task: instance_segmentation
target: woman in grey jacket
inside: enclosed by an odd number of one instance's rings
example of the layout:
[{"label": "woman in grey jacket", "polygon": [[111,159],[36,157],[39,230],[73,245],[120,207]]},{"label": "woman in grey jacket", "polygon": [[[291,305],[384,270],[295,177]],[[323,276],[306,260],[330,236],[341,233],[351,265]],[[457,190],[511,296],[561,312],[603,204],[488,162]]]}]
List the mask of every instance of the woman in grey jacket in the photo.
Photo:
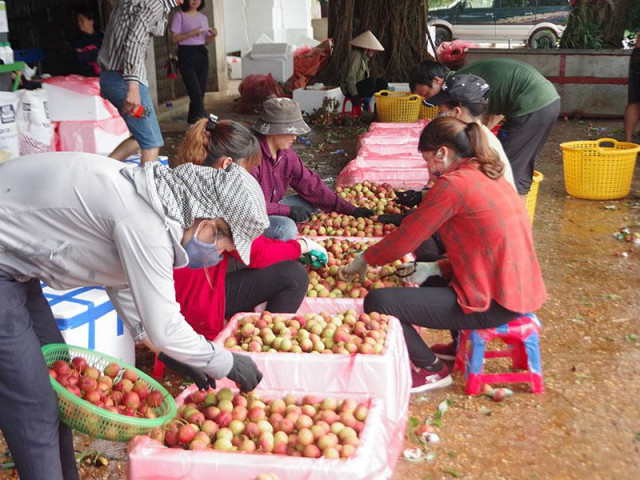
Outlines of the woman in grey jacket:
[{"label": "woman in grey jacket", "polygon": [[251,391],[263,376],[249,357],[231,353],[196,334],[182,316],[175,297],[172,269],[188,265],[194,268],[210,265],[219,255],[216,237],[212,219],[223,219],[230,226],[235,250],[248,263],[251,243],[268,225],[264,198],[257,182],[243,169],[235,165],[222,170],[186,164],[172,170],[155,162],[135,168],[107,158],[87,153],[45,153],[16,159],[0,166],[0,366],[0,427],[6,439],[21,480],[66,480],[78,478],[70,430],[59,422],[57,402],[40,349],[43,344],[64,342],[40,286],[41,281],[54,288],[65,289],[81,286],[105,286],[111,301],[135,339],[191,369],[195,376],[218,378],[227,377],[239,384],[242,391]]}]

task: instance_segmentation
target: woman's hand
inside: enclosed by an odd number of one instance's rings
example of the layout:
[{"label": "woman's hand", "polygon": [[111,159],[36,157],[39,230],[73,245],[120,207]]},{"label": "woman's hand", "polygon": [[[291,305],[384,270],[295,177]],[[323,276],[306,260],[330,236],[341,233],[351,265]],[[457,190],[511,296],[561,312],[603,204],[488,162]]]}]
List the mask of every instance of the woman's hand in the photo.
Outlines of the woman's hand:
[{"label": "woman's hand", "polygon": [[338,273],[339,277],[343,280],[349,282],[353,281],[356,275],[358,275],[361,281],[365,280],[368,267],[366,262],[364,260],[363,255],[361,252],[350,264],[339,268]]}]

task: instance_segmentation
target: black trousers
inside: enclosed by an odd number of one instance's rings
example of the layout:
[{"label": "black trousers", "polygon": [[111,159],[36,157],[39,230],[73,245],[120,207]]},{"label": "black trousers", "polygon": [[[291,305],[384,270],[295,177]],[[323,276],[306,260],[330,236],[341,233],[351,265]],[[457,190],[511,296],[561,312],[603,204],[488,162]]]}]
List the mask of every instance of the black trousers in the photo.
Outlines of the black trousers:
[{"label": "black trousers", "polygon": [[423,368],[429,367],[435,362],[437,357],[425,343],[413,325],[434,329],[480,329],[496,327],[507,323],[516,317],[518,313],[509,311],[493,301],[487,311],[465,314],[457,302],[457,296],[451,287],[423,287],[417,288],[397,287],[377,289],[372,291],[365,296],[364,303],[364,309],[365,313],[376,312],[392,315],[398,318],[401,322],[410,360],[416,367]]},{"label": "black trousers", "polygon": [[266,310],[271,312],[284,313],[295,313],[305,297],[309,280],[307,270],[299,261],[282,261],[265,268],[259,269],[244,268],[227,273],[225,281],[226,300],[225,319],[237,313],[252,311],[256,306],[266,301]]},{"label": "black trousers", "polygon": [[42,292],[39,280],[33,279],[25,283],[18,282],[0,270],[0,364],[4,366],[0,370],[0,426],[21,480],[75,480],[79,478],[75,461],[71,429],[59,421],[58,404],[56,395],[50,383],[48,369],[41,351],[43,345],[51,343],[65,343],[55,321],[50,307]]},{"label": "black trousers", "polygon": [[187,122],[192,125],[199,119],[207,116],[204,106],[204,97],[206,86],[209,60],[207,48],[203,45],[193,46],[178,46],[178,67],[185,85],[190,101]]},{"label": "black trousers", "polygon": [[369,77],[361,81],[356,84],[356,88],[360,97],[364,97],[368,98],[373,96],[377,92],[381,90],[386,90],[388,87],[388,82],[383,78],[373,78]]},{"label": "black trousers", "polygon": [[511,164],[515,183],[519,195],[526,195],[530,189],[533,176],[535,160],[545,143],[557,119],[560,109],[560,98],[549,105],[537,111],[530,114],[507,118],[503,125],[498,132],[498,137]]}]

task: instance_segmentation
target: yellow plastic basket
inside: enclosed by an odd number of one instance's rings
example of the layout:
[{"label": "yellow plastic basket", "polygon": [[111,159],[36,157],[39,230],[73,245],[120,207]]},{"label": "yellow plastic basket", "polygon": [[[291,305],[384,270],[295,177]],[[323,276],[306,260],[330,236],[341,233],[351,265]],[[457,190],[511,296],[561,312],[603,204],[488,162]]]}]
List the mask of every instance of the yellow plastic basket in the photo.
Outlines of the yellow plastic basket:
[{"label": "yellow plastic basket", "polygon": [[544,175],[538,171],[534,171],[531,186],[529,191],[525,197],[525,202],[527,211],[531,222],[534,220],[537,198],[539,187],[540,182],[544,179]]},{"label": "yellow plastic basket", "polygon": [[420,96],[406,92],[391,92],[386,90],[382,90],[374,94],[377,113],[378,121],[382,122],[409,123],[417,121],[422,100]]},{"label": "yellow plastic basket", "polygon": [[438,114],[438,106],[429,106],[425,105],[421,98],[421,103],[418,116],[418,119],[434,119]]},{"label": "yellow plastic basket", "polygon": [[[568,194],[577,198],[599,200],[610,200],[617,199],[627,196],[630,191],[637,155],[640,150],[640,145],[632,143],[621,142],[608,138],[604,138],[594,141],[573,141],[560,144],[563,156],[565,187]],[[610,144],[613,146],[601,146],[604,144]]]},{"label": "yellow plastic basket", "polygon": [[49,344],[42,347],[42,352],[48,366],[59,360],[69,361],[74,357],[79,356],[85,358],[88,364],[102,371],[107,364],[114,362],[120,366],[120,372],[115,381],[119,381],[125,369],[130,369],[136,372],[139,379],[147,383],[149,390],[159,390],[163,395],[163,401],[161,405],[152,409],[157,416],[156,418],[142,418],[130,417],[109,411],[98,407],[70,392],[55,379],[51,378],[51,383],[58,398],[60,420],[72,428],[95,437],[113,441],[127,441],[135,436],[148,433],[154,428],[169,422],[176,416],[177,408],[174,399],[164,387],[143,372],[117,359],[98,352],[80,347],[63,344]]}]

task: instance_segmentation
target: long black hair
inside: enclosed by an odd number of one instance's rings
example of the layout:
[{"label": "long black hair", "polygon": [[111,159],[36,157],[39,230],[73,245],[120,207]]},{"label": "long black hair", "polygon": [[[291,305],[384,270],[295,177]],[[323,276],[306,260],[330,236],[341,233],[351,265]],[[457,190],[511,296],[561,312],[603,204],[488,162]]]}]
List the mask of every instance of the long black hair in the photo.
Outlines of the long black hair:
[{"label": "long black hair", "polygon": [[[189,4],[189,0],[184,0],[180,7],[183,12],[188,12],[190,8]],[[199,11],[203,9],[205,5],[205,0],[201,0],[201,2],[198,8],[197,7],[197,11]]]}]

